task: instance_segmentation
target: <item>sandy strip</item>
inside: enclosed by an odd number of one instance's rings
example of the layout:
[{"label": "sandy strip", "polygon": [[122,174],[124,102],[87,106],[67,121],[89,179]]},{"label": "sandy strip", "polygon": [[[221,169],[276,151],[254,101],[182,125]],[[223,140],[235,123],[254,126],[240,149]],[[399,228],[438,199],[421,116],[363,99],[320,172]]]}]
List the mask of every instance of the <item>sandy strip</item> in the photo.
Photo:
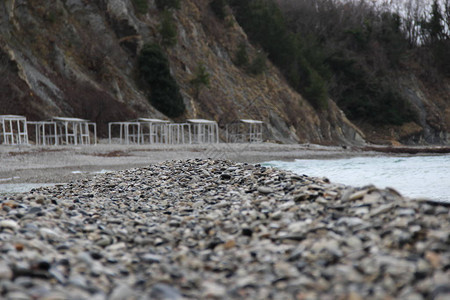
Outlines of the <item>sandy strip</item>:
[{"label": "sandy strip", "polygon": [[270,143],[254,144],[233,144],[193,145],[111,145],[103,143],[93,146],[60,146],[56,147],[20,146],[0,146],[0,184],[23,183],[63,183],[72,180],[92,176],[100,172],[105,172],[111,170],[119,170],[147,166],[152,163],[170,160],[196,158],[228,159],[233,161],[255,163],[273,160],[285,160],[323,158],[345,158],[357,156],[364,156],[377,155],[377,152],[338,147],[328,147],[316,145],[282,145]]},{"label": "sandy strip", "polygon": [[228,144],[224,143],[201,145],[125,145],[109,144],[103,139],[97,146],[10,146],[0,145],[0,185],[28,183],[64,183],[77,179],[89,177],[109,171],[148,166],[153,163],[180,159],[201,158],[224,159],[239,162],[257,163],[275,160],[313,159],[328,159],[386,155],[416,155],[422,153],[430,155],[448,153],[450,148],[446,147],[394,147],[375,146],[359,148],[353,147],[338,147],[309,144],[296,144],[284,145],[271,143],[249,144]]}]

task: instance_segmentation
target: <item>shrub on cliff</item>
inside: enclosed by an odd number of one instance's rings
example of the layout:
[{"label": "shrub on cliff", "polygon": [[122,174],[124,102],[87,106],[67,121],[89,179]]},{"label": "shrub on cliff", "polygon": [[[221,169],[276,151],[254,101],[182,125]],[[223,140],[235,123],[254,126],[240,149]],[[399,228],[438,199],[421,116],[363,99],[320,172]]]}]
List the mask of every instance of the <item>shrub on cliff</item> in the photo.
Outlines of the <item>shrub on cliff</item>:
[{"label": "shrub on cliff", "polygon": [[135,7],[138,12],[138,13],[142,14],[146,14],[148,10],[148,0],[134,0],[132,1]]},{"label": "shrub on cliff", "polygon": [[248,67],[248,72],[253,75],[258,75],[263,73],[267,68],[266,61],[266,57],[265,53],[261,52],[256,55],[256,56],[252,61]]},{"label": "shrub on cliff", "polygon": [[168,46],[173,46],[176,44],[177,40],[177,29],[176,25],[173,20],[172,15],[168,10],[165,10],[162,15],[162,17],[160,25],[159,30],[161,37],[161,41],[163,45]]},{"label": "shrub on cliff", "polygon": [[246,44],[243,42],[241,43],[240,43],[236,52],[234,62],[236,66],[241,67],[247,67],[249,63],[249,56],[248,56]]},{"label": "shrub on cliff", "polygon": [[172,9],[179,9],[180,7],[180,0],[156,0],[155,3],[157,7],[159,10]]},{"label": "shrub on cliff", "polygon": [[210,83],[210,75],[206,70],[205,65],[201,62],[199,63],[198,63],[194,78],[190,81],[194,88],[195,94],[198,99],[200,93],[200,89],[204,86],[209,87]]},{"label": "shrub on cliff", "polygon": [[169,62],[159,45],[155,44],[146,44],[143,48],[138,59],[139,79],[141,84],[145,89],[150,91],[149,95],[149,100],[152,105],[161,112],[170,117],[177,117],[184,113],[185,107],[179,88],[175,80],[170,73]]}]

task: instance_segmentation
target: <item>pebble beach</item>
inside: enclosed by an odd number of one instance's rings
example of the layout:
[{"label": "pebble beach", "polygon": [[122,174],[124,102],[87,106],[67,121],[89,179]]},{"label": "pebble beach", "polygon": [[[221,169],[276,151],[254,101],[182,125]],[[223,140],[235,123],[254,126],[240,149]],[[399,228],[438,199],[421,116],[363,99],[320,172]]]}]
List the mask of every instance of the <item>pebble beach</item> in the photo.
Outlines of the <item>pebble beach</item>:
[{"label": "pebble beach", "polygon": [[253,164],[197,158],[159,162],[142,167],[105,173],[59,185],[35,189],[28,192],[0,196],[0,298],[11,299],[317,299],[450,299],[450,209],[448,203],[403,198],[396,190],[367,186],[357,188],[331,182],[325,178],[315,178]]}]

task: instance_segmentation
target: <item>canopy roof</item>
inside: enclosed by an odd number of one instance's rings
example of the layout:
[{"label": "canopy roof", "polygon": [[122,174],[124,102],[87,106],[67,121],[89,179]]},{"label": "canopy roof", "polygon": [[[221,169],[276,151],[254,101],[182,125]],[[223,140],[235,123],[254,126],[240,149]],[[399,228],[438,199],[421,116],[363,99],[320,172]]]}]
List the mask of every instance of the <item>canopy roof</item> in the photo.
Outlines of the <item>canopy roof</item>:
[{"label": "canopy roof", "polygon": [[52,117],[52,120],[56,121],[69,122],[89,122],[89,120],[82,119],[78,118],[66,117]]},{"label": "canopy roof", "polygon": [[142,122],[157,123],[168,123],[171,121],[161,119],[149,118],[138,118],[138,121]]},{"label": "canopy roof", "polygon": [[253,124],[264,124],[264,122],[259,120],[245,119],[241,119],[240,121],[244,123]]},{"label": "canopy roof", "polygon": [[216,124],[216,122],[211,120],[201,119],[189,119],[187,120],[189,123],[202,124]]},{"label": "canopy roof", "polygon": [[26,118],[26,117],[18,115],[0,115],[0,120],[12,119],[19,120],[25,120]]}]

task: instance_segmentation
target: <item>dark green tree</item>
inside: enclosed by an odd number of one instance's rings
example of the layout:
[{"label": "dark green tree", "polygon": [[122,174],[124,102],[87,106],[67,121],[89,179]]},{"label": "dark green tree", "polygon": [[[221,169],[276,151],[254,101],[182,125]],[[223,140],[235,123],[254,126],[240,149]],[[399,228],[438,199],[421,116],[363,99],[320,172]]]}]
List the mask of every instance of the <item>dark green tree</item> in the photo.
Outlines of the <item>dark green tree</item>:
[{"label": "dark green tree", "polygon": [[[267,54],[267,58],[277,66],[283,73],[293,88],[300,92],[305,94],[305,96],[318,110],[327,105],[317,105],[317,103],[328,103],[322,99],[328,97],[325,81],[322,77],[326,68],[320,61],[317,63],[304,63],[308,61],[307,54],[311,59],[319,52],[319,48],[310,51],[300,39],[298,35],[289,30],[285,17],[277,5],[273,0],[230,0],[230,4],[234,11],[239,24],[243,27],[250,39],[255,44],[260,45]],[[264,71],[265,67],[265,58],[259,54],[251,63],[248,69],[253,74],[258,74]],[[317,67],[322,70],[313,70]]]},{"label": "dark green tree", "polygon": [[145,44],[138,58],[139,77],[141,85],[145,90],[149,91],[149,101],[154,107],[169,117],[177,117],[183,114],[185,110],[185,106],[177,84],[174,78],[171,76],[170,71],[169,63],[160,46],[156,44]]}]

